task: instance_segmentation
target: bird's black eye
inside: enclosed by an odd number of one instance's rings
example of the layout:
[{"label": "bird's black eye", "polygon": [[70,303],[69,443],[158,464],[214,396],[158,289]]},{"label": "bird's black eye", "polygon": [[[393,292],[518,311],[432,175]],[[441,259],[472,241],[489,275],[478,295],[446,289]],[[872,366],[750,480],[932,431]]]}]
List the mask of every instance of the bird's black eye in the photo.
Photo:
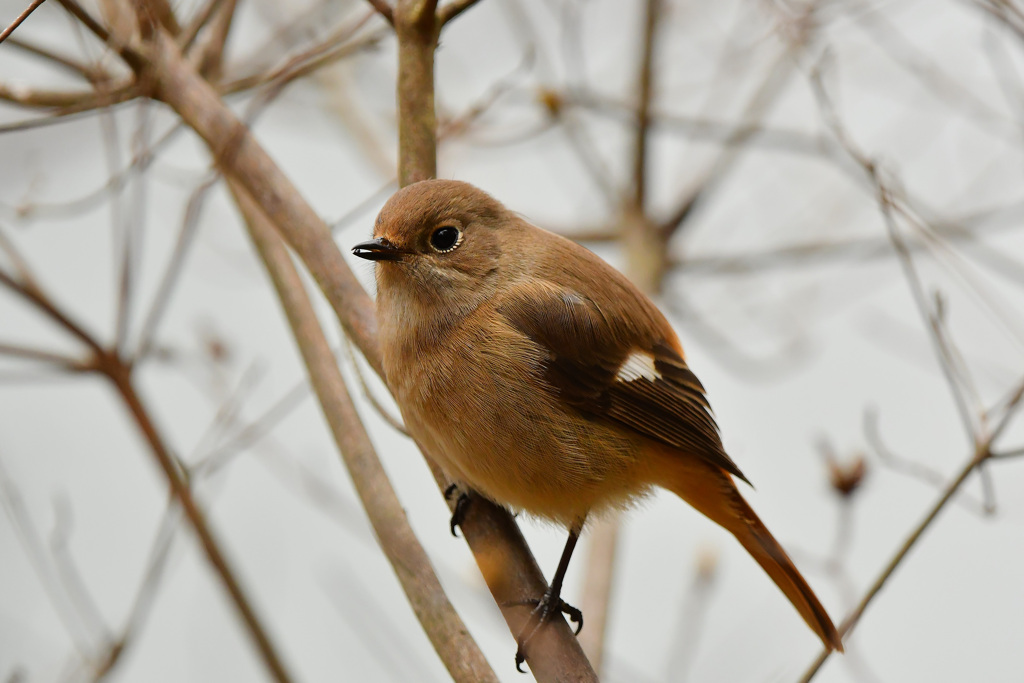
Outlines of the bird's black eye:
[{"label": "bird's black eye", "polygon": [[436,251],[440,253],[447,253],[452,251],[460,245],[462,238],[462,232],[457,228],[450,225],[445,225],[434,230],[430,237],[430,246]]}]

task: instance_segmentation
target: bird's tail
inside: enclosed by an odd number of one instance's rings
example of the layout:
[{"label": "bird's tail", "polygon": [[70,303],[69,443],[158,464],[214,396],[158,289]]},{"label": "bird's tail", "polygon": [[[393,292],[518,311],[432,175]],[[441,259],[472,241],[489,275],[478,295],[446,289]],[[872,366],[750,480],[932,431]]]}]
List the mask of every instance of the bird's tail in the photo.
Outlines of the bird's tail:
[{"label": "bird's tail", "polygon": [[672,491],[700,512],[733,534],[785,595],[827,648],[843,652],[843,645],[838,632],[826,611],[787,554],[742,497],[730,476],[718,468],[695,457],[675,452],[661,452],[658,457],[659,462],[655,475],[660,485]]}]

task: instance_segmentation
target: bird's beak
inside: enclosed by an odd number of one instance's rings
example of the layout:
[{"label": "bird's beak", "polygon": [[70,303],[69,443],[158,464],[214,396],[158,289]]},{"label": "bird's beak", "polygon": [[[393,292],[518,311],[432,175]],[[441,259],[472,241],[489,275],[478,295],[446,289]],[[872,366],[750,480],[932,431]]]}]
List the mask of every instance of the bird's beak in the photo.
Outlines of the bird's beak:
[{"label": "bird's beak", "polygon": [[405,251],[397,247],[385,238],[381,237],[376,239],[363,242],[356,245],[351,249],[355,256],[372,261],[398,261],[403,259]]}]

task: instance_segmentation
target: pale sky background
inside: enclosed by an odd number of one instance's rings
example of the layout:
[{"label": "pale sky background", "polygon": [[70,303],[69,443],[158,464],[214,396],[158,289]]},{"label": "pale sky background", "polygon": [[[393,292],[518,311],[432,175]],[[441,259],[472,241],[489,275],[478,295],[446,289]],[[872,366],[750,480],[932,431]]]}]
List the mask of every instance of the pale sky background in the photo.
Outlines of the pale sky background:
[{"label": "pale sky background", "polygon": [[[1021,227],[1024,73],[1021,41],[971,2],[820,2],[818,37],[794,59],[781,55],[780,22],[800,6],[740,0],[720,3],[671,2],[658,57],[656,110],[682,118],[733,124],[779,58],[793,64],[782,93],[762,122],[780,135],[753,142],[672,244],[673,254],[687,260],[862,238],[880,240],[883,257],[792,262],[741,276],[685,267],[672,275],[659,302],[671,316],[718,417],[726,447],[757,489],[743,493],[794,558],[838,624],[939,496],[938,487],[882,464],[865,436],[865,415],[874,413],[888,449],[948,480],[972,452],[903,272],[887,245],[885,224],[862,173],[836,148],[833,156],[795,151],[779,141],[794,133],[830,140],[807,77],[816,64],[852,141],[935,220],[979,217],[980,243],[933,243],[916,258],[928,288],[941,290],[950,327],[982,406],[990,407],[1024,378],[1024,231]],[[0,681],[89,681],[80,656],[123,627],[143,576],[167,504],[165,482],[113,393],[96,378],[41,376],[0,356]],[[442,681],[448,679],[377,547],[312,397],[301,397],[265,439],[239,452],[196,489],[297,681]],[[460,116],[501,82],[508,86],[466,134],[441,148],[439,175],[473,182],[540,225],[567,233],[607,225],[616,214],[559,126],[547,126],[537,88],[576,88],[623,104],[632,101],[640,5],[606,0],[484,0],[447,29],[436,62],[440,111]],[[188,197],[205,175],[209,160],[197,139],[181,133],[117,198],[87,201],[125,161],[140,127],[155,141],[175,124],[164,108],[150,103],[0,136],[0,230],[14,241],[55,299],[104,339],[111,339],[116,309],[115,232],[129,224],[141,238],[131,330],[138,332],[179,231]],[[669,495],[658,494],[626,516],[612,611],[604,681],[792,681],[818,655],[819,642],[735,540]],[[996,514],[978,515],[981,488],[975,476],[905,560],[849,638],[846,657],[833,656],[815,680],[825,682],[1012,682],[1024,675],[1024,457],[991,463]],[[242,422],[254,421],[305,382],[282,314],[223,187],[216,186],[202,210],[197,238],[156,341],[165,352],[139,369],[143,392],[175,452],[193,463],[239,432],[215,420],[227,405]],[[343,252],[368,236],[394,170],[394,43],[388,36],[378,46],[286,91],[255,123],[254,132],[314,207],[330,222],[347,217],[335,235]],[[155,603],[111,681],[263,681],[263,668],[188,530],[178,531]],[[528,680],[513,670],[514,644],[462,540],[448,533],[448,513],[418,452],[360,399],[360,409],[397,492],[450,597],[502,680]],[[278,3],[246,2],[231,42],[229,69],[256,55],[272,65],[366,10],[361,2]],[[91,626],[61,618],[11,512],[19,502],[44,545],[60,530],[98,615]],[[666,126],[652,145],[651,207],[664,215],[719,155],[721,146]],[[818,445],[824,438],[844,460],[864,452],[869,474],[852,502],[843,581],[822,570],[839,534],[840,507]],[[0,289],[0,341],[73,352],[78,348],[7,292]],[[629,133],[617,116],[573,110],[616,186],[629,175]],[[72,29],[56,3],[47,3],[16,35],[95,57],[96,45]],[[75,81],[0,45],[0,84],[68,88]],[[527,538],[549,579],[564,541],[563,531],[520,518]],[[716,557],[714,580],[700,602],[692,592],[699,557]],[[584,542],[567,577],[565,598],[573,603],[583,586]],[[1024,419],[1018,418],[999,443],[1006,451],[1024,446]],[[300,24],[284,43],[264,44],[285,17]],[[209,339],[223,340],[230,355],[218,366],[204,353]],[[587,244],[618,266],[621,254],[609,244]],[[372,288],[372,265],[350,258],[353,269]],[[0,123],[23,120],[30,112],[2,106]],[[27,3],[2,1],[0,25]],[[339,331],[322,305],[324,325],[336,343]]]}]

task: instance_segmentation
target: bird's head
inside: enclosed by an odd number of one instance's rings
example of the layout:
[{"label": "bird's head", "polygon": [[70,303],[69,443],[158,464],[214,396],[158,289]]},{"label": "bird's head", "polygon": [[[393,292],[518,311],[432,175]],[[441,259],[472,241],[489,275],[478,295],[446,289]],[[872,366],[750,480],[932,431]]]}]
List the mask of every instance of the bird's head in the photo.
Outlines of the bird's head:
[{"label": "bird's head", "polygon": [[400,190],[389,199],[375,220],[374,239],[356,245],[353,250],[354,255],[377,262],[376,274],[379,296],[414,299],[421,305],[442,307],[452,312],[473,307],[484,297],[493,293],[501,261],[500,227],[519,220],[488,194],[466,183],[448,180],[428,180],[412,184]]}]

